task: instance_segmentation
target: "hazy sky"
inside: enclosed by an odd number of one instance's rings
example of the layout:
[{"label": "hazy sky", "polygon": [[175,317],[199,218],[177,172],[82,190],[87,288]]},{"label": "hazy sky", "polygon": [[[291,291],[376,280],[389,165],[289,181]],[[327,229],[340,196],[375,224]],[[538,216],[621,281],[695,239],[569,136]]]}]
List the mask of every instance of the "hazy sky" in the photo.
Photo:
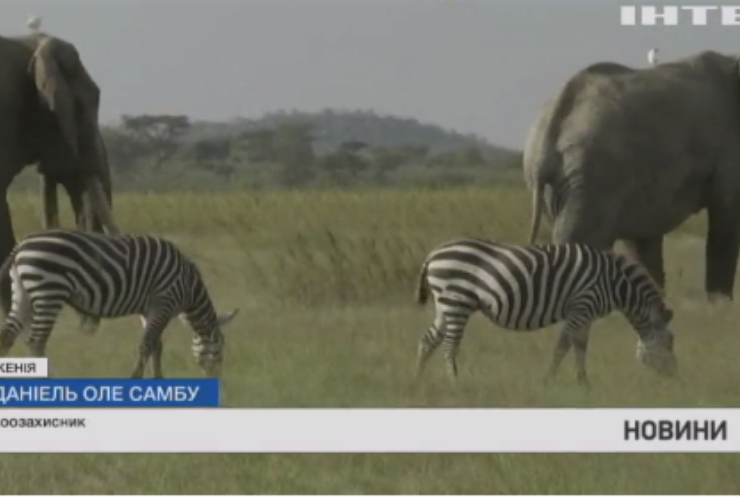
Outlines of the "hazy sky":
[{"label": "hazy sky", "polygon": [[520,148],[529,125],[542,101],[559,87],[571,73],[592,62],[607,60],[645,66],[647,50],[658,46],[662,61],[707,49],[740,53],[740,27],[619,27],[619,0],[52,0],[3,0],[0,32],[7,35],[24,33],[28,13],[43,16],[42,29],[76,43],[88,68],[103,90],[102,121],[111,122],[124,113],[185,113],[197,119],[223,120],[238,116],[256,117],[266,111],[282,108],[316,111],[322,108],[373,109],[382,114],[409,116],[463,132],[474,132],[498,144]]}]

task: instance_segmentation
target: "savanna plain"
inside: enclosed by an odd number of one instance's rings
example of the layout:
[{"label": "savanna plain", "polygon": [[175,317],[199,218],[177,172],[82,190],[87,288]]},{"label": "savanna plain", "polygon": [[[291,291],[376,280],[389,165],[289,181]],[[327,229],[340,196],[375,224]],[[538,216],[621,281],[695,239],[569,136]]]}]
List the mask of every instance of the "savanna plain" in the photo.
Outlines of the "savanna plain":
[{"label": "savanna plain", "polygon": [[[703,290],[703,215],[691,220],[666,240],[669,302],[676,312],[674,324],[682,382],[669,382],[654,376],[634,360],[636,337],[623,317],[614,315],[595,324],[587,361],[593,389],[585,393],[576,383],[572,355],[567,359],[558,380],[545,388],[542,382],[557,335],[556,328],[528,334],[505,333],[478,316],[471,323],[461,349],[459,387],[453,388],[445,376],[440,353],[433,358],[419,387],[411,385],[417,341],[431,321],[432,307],[420,308],[413,300],[417,272],[424,257],[438,243],[460,236],[479,236],[512,241],[526,241],[530,214],[529,196],[521,185],[481,189],[335,192],[174,194],[118,194],[113,208],[123,230],[160,235],[175,241],[200,264],[218,310],[240,307],[242,314],[226,329],[227,351],[224,366],[224,402],[231,407],[447,407],[664,406],[737,407],[739,400],[740,309],[707,305]],[[40,494],[395,493],[569,493],[725,494],[740,492],[740,455],[721,455],[96,455],[0,455],[0,492],[8,494]],[[67,311],[51,337],[48,351],[55,377],[127,377],[136,357],[140,325],[137,317],[105,322],[95,337],[81,336],[71,313]],[[165,333],[164,368],[167,377],[200,377],[189,350],[190,333],[177,321]],[[18,193],[10,199],[17,234],[40,229],[38,195]],[[19,341],[12,354],[25,355],[25,345]],[[68,208],[63,222],[72,225]],[[455,430],[448,423],[439,430]]]}]

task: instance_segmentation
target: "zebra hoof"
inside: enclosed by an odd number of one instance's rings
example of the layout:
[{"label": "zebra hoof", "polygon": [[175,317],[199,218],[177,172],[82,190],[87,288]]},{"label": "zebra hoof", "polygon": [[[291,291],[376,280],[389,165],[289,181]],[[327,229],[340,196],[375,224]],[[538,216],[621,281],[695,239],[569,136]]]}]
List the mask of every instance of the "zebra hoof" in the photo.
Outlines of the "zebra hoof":
[{"label": "zebra hoof", "polygon": [[98,331],[100,323],[99,321],[90,319],[86,319],[81,321],[79,329],[80,329],[80,332],[86,335],[93,335]]},{"label": "zebra hoof", "polygon": [[556,373],[550,372],[549,373],[545,375],[542,379],[542,384],[545,386],[551,386],[555,381],[556,377]]}]

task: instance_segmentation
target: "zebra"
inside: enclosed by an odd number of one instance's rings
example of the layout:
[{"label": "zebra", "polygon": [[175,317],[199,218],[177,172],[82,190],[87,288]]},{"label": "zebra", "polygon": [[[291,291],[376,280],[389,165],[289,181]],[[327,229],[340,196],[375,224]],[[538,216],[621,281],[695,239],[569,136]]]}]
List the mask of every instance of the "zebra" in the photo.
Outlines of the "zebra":
[{"label": "zebra", "polygon": [[131,378],[142,378],[148,361],[152,358],[154,378],[163,378],[161,359],[163,347],[161,334],[174,316],[193,329],[192,352],[205,377],[221,377],[224,340],[221,330],[238,314],[238,308],[229,313],[217,315],[198,267],[171,242],[158,237],[143,235],[106,235],[102,233],[55,229],[27,235],[15,247],[0,269],[0,286],[11,280],[12,296],[0,299],[0,304],[6,317],[0,332],[0,357],[7,356],[18,336],[30,326],[27,344],[33,357],[45,357],[46,343],[65,303],[84,316],[111,318],[140,314],[143,330],[138,356]]},{"label": "zebra", "polygon": [[431,354],[442,342],[448,376],[455,382],[458,373],[456,358],[466,324],[475,311],[480,311],[493,323],[505,329],[515,331],[533,331],[565,321],[556,346],[546,382],[554,378],[565,355],[574,346],[578,382],[586,387],[590,386],[584,363],[592,321],[616,311],[621,311],[638,334],[637,359],[657,373],[666,376],[674,376],[677,371],[677,362],[673,352],[674,335],[669,326],[674,313],[665,303],[659,288],[640,264],[612,251],[601,251],[583,244],[518,245],[477,238],[462,238],[439,245],[426,257],[419,274],[416,297],[417,303],[424,305],[433,293],[435,308],[434,322],[421,337],[418,347],[416,378],[420,377]]}]

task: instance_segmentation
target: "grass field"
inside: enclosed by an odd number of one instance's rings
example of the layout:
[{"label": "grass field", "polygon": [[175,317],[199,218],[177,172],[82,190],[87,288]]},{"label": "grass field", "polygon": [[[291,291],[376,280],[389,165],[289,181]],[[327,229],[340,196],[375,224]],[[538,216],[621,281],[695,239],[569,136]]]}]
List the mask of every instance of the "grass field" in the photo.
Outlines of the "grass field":
[{"label": "grass field", "polygon": [[[121,226],[130,232],[160,234],[177,242],[201,264],[219,310],[240,306],[243,314],[228,328],[227,357],[224,365],[225,401],[230,406],[260,407],[451,406],[737,406],[740,338],[737,309],[709,307],[703,293],[703,219],[693,219],[667,242],[669,301],[676,311],[677,352],[684,382],[672,384],[658,379],[634,360],[636,337],[621,316],[611,317],[595,325],[587,363],[594,389],[588,394],[577,387],[571,355],[558,381],[547,389],[541,384],[556,338],[555,328],[524,335],[502,333],[478,316],[469,328],[461,349],[459,389],[453,389],[446,380],[440,355],[433,358],[419,390],[410,388],[417,340],[431,320],[431,308],[421,309],[413,302],[415,279],[421,260],[434,245],[453,237],[472,235],[519,241],[526,239],[529,220],[529,196],[515,186],[495,189],[431,192],[300,193],[147,196],[121,194],[114,209]],[[63,493],[86,494],[139,493],[608,493],[737,493],[740,489],[740,456],[728,455],[173,455],[0,455],[0,492],[5,493]],[[137,317],[105,322],[96,337],[80,336],[70,314],[65,314],[50,341],[49,352],[55,377],[128,377],[136,356],[140,325]],[[199,376],[189,349],[189,332],[175,321],[165,335],[165,376]],[[39,202],[35,195],[17,195],[11,200],[17,234],[39,229]],[[25,355],[24,344],[18,342],[13,354]]]}]

